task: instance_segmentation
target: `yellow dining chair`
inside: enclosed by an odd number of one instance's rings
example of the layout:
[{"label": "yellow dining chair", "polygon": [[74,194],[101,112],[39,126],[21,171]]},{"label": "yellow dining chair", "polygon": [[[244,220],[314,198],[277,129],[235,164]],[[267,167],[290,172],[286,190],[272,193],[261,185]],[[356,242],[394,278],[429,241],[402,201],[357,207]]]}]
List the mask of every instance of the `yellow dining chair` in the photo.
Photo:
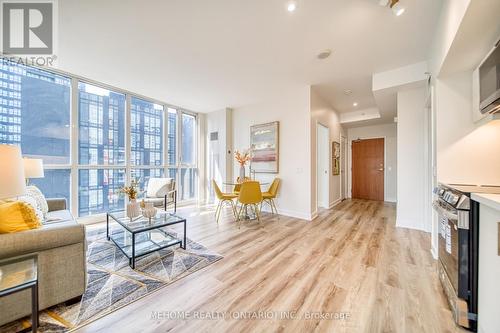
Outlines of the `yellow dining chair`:
[{"label": "yellow dining chair", "polygon": [[233,191],[237,196],[239,193],[241,188],[241,184],[244,182],[251,180],[250,178],[246,177],[243,178],[243,180],[239,177],[237,177],[237,182],[234,186]]},{"label": "yellow dining chair", "polygon": [[215,180],[212,180],[212,184],[216,195],[219,201],[215,214],[217,224],[218,223],[223,205],[225,203],[230,203],[235,218],[237,218],[237,213],[235,205],[233,201],[236,197],[237,199],[238,195],[230,193],[223,193],[220,189]]},{"label": "yellow dining chair", "polygon": [[238,183],[234,185],[233,192],[234,194],[239,195],[239,193],[241,189],[241,185],[242,184]]},{"label": "yellow dining chair", "polygon": [[262,200],[262,193],[260,187],[260,183],[256,181],[246,181],[241,184],[241,188],[238,197],[238,201],[242,204],[238,213],[239,227],[241,226],[241,216],[247,208],[248,206],[252,207],[256,215],[259,222],[260,222],[260,213],[258,205]]},{"label": "yellow dining chair", "polygon": [[262,210],[262,204],[264,203],[268,203],[271,208],[271,213],[275,213],[278,214],[278,213],[274,200],[276,198],[280,185],[281,181],[279,178],[275,178],[269,188],[267,192],[262,193],[263,199],[262,201],[260,210]]}]

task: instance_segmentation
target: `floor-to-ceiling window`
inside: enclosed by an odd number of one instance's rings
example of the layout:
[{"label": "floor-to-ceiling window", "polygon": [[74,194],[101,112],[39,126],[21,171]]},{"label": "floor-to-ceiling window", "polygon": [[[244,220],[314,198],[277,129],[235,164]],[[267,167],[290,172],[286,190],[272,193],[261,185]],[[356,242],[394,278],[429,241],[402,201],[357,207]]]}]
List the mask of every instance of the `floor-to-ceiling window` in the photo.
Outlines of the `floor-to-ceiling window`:
[{"label": "floor-to-ceiling window", "polygon": [[131,97],[131,117],[130,124],[131,154],[130,163],[132,168],[131,171],[132,178],[138,180],[142,190],[146,189],[149,178],[154,177],[162,177],[164,172],[163,168],[164,142],[164,107],[158,104],[137,98]]},{"label": "floor-to-ceiling window", "polygon": [[39,186],[47,197],[64,197],[73,202],[73,213],[83,216],[123,209],[126,199],[119,193],[119,189],[133,178],[139,180],[141,190],[145,190],[150,177],[171,177],[177,180],[178,200],[196,199],[197,169],[197,119],[195,114],[118,89],[108,87],[72,76],[20,65],[0,58],[0,143],[21,145],[24,156],[44,159],[45,178],[31,181]]},{"label": "floor-to-ceiling window", "polygon": [[168,108],[167,116],[168,126],[168,131],[167,142],[168,146],[167,157],[167,167],[168,165],[167,173],[168,177],[176,179],[177,175],[177,144],[178,142],[177,137],[178,111],[172,108]]},{"label": "floor-to-ceiling window", "polygon": [[125,95],[86,83],[78,82],[78,125],[79,133],[78,140],[79,164],[78,203],[78,215],[83,216],[122,209],[124,202],[124,197],[120,195],[119,190],[125,183]]},{"label": "floor-to-ceiling window", "polygon": [[48,197],[65,197],[69,202],[70,196],[70,139],[71,113],[70,108],[71,82],[70,78],[37,69],[16,64],[6,60],[0,59],[0,143],[20,145],[25,157],[42,158],[46,167],[45,178],[32,180]]},{"label": "floor-to-ceiling window", "polygon": [[197,177],[196,158],[196,117],[193,115],[185,113],[181,113],[181,153],[180,157],[181,163],[181,172],[180,179],[182,191],[181,190],[180,196],[181,200],[186,200],[195,198],[197,185],[196,181]]}]

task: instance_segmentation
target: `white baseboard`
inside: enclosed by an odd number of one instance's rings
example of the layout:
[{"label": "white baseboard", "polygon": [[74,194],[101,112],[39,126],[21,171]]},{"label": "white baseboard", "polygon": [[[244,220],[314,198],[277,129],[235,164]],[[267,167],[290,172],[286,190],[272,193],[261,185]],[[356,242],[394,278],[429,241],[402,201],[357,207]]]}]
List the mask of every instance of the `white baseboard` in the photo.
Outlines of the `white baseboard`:
[{"label": "white baseboard", "polygon": [[437,250],[433,247],[432,246],[430,250],[431,254],[436,261],[438,259],[438,255]]},{"label": "white baseboard", "polygon": [[422,231],[428,233],[432,232],[429,230],[424,229],[426,228],[414,226],[412,223],[405,223],[405,221],[400,218],[396,218],[396,227]]},{"label": "white baseboard", "polygon": [[388,198],[390,197],[386,198],[385,197],[384,201],[393,203],[397,203],[397,199],[395,198]]},{"label": "white baseboard", "polygon": [[339,198],[339,199],[336,200],[331,203],[330,202],[329,209],[335,208],[334,207],[337,205],[343,200]]},{"label": "white baseboard", "polygon": [[315,218],[317,217],[317,212],[315,212],[311,214],[309,214],[301,212],[294,211],[281,209],[278,206],[278,214],[280,215],[297,218],[300,219],[311,221]]}]

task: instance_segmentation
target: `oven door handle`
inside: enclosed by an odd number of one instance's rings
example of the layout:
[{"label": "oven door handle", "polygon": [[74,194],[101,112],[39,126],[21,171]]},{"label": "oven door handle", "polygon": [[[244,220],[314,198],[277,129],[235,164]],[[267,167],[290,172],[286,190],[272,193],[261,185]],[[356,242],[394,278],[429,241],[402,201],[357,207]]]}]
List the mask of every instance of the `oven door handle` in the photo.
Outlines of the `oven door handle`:
[{"label": "oven door handle", "polygon": [[458,221],[459,219],[458,214],[455,212],[453,212],[442,207],[436,203],[434,201],[433,205],[434,209],[440,214],[449,219],[452,220]]}]

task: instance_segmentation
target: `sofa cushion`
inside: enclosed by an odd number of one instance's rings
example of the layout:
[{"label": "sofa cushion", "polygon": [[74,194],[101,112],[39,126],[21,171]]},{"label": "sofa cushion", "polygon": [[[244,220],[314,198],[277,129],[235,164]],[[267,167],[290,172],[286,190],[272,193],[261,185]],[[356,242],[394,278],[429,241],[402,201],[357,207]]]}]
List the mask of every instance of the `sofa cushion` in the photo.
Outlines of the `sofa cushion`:
[{"label": "sofa cushion", "polygon": [[12,202],[7,202],[0,205],[0,234],[16,233],[41,227],[41,220],[36,216],[35,209],[30,204],[20,201],[16,201]]},{"label": "sofa cushion", "polygon": [[69,210],[60,210],[56,211],[51,211],[47,213],[47,216],[46,221],[44,224],[54,223],[59,222],[70,221],[74,220],[74,218]]},{"label": "sofa cushion", "polygon": [[164,197],[172,188],[173,183],[173,179],[171,178],[150,178],[148,184],[146,196],[149,198],[164,198]]},{"label": "sofa cushion", "polygon": [[45,197],[38,187],[34,186],[27,186],[26,189],[26,195],[31,197],[36,200],[38,206],[41,211],[42,211],[44,219],[45,219],[48,212],[48,206],[47,201]]},{"label": "sofa cushion", "polygon": [[36,252],[68,245],[85,242],[85,230],[84,226],[79,224],[75,221],[62,222],[44,225],[40,228],[9,234],[0,234],[0,258],[5,258],[29,253]]},{"label": "sofa cushion", "polygon": [[162,198],[147,198],[143,200],[146,202],[152,203],[154,207],[163,207],[164,205],[164,197]]}]

